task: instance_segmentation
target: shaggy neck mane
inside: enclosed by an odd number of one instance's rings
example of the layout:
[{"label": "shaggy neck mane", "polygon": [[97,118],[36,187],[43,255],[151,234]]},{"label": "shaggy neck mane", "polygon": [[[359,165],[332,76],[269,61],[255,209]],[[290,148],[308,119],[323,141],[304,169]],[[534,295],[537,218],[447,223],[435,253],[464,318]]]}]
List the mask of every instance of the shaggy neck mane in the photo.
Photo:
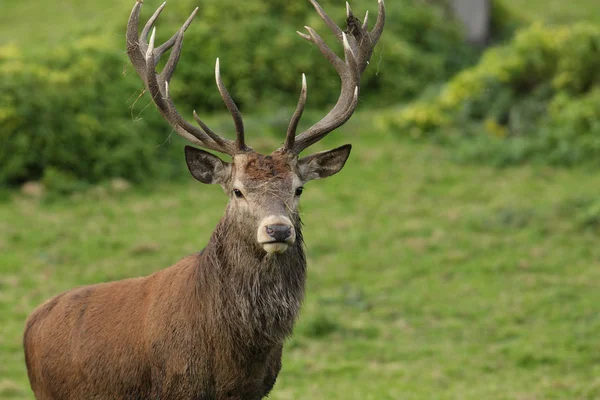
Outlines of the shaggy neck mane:
[{"label": "shaggy neck mane", "polygon": [[246,343],[256,349],[269,347],[283,342],[291,333],[303,299],[306,270],[306,263],[303,247],[300,218],[296,215],[293,221],[297,236],[295,243],[282,254],[267,254],[256,242],[255,235],[244,232],[239,222],[226,213],[217,226],[207,246],[199,257],[205,258],[199,269],[198,295],[202,298],[203,302],[213,308],[211,315],[215,318],[212,325],[219,328],[219,334],[228,335],[236,343]]}]

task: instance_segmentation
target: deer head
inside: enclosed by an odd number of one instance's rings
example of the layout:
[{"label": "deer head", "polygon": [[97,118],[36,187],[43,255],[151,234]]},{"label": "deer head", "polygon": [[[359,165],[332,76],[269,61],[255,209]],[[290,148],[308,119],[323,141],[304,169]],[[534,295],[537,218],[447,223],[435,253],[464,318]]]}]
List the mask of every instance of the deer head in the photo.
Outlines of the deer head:
[{"label": "deer head", "polygon": [[[197,7],[179,30],[163,44],[155,48],[155,31],[153,26],[166,3],[161,4],[139,34],[138,24],[142,1],[138,0],[132,11],[127,28],[127,53],[136,71],[142,79],[155,105],[177,133],[197,146],[231,156],[231,162],[227,162],[209,152],[189,146],[185,147],[185,158],[192,176],[202,183],[221,185],[230,198],[226,214],[237,221],[237,226],[246,231],[248,237],[255,241],[255,245],[268,253],[282,253],[295,243],[299,231],[298,202],[305,183],[311,180],[325,178],[339,172],[343,167],[350,153],[349,145],[299,158],[302,151],[345,123],[356,109],[360,87],[360,79],[384,27],[385,11],[383,0],[379,0],[378,16],[373,31],[368,31],[368,12],[362,23],[356,18],[347,3],[347,30],[343,31],[331,20],[315,0],[309,0],[323,20],[343,45],[344,59],[339,57],[312,28],[306,27],[307,33],[297,33],[303,38],[315,44],[339,74],[341,81],[340,96],[334,107],[318,122],[300,134],[296,135],[297,126],[304,109],[307,95],[306,77],[302,75],[302,89],[296,110],[291,119],[284,145],[269,155],[258,154],[246,144],[243,121],[239,110],[222,81],[217,58],[215,70],[217,87],[234,120],[236,140],[232,141],[216,134],[193,111],[193,115],[199,127],[192,125],[179,114],[169,95],[169,85],[181,53],[184,33],[197,13]],[[163,70],[157,74],[156,68],[161,56],[168,50],[172,50]]]}]

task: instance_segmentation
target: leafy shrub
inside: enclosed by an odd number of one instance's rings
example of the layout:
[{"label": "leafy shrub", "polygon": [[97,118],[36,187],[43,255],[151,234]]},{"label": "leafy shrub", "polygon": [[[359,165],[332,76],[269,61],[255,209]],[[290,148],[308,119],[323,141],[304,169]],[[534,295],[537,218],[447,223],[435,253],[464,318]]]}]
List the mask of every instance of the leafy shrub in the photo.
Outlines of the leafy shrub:
[{"label": "leafy shrub", "polygon": [[490,22],[491,38],[491,43],[499,43],[510,39],[518,29],[526,24],[526,20],[520,15],[514,12],[514,10],[507,6],[504,0],[495,0],[491,2],[491,18]]},{"label": "leafy shrub", "polygon": [[534,159],[561,165],[572,165],[584,162],[597,162],[600,145],[600,27],[582,23],[564,27],[547,27],[537,23],[518,33],[509,44],[488,50],[477,65],[461,72],[446,85],[438,96],[415,104],[386,117],[382,123],[415,137],[430,135],[458,144],[461,156],[502,165]]},{"label": "leafy shrub", "polygon": [[[171,176],[174,162],[163,143],[171,129],[161,119],[152,105],[146,110],[150,99],[144,95],[132,110],[130,106],[141,92],[142,84],[126,58],[123,34],[127,15],[117,34],[88,36],[52,49],[4,46],[0,50],[0,185],[16,185],[29,180],[43,180],[60,192],[79,187],[77,181],[95,182],[112,177],[121,177],[136,182],[161,175]],[[339,83],[334,71],[314,46],[298,37],[294,31],[307,24],[315,27],[333,44],[326,28],[309,4],[302,2],[284,3],[275,0],[261,1],[206,0],[202,2],[199,19],[187,32],[182,59],[171,85],[171,92],[183,115],[190,116],[192,108],[206,112],[225,109],[214,83],[214,58],[221,57],[223,76],[243,112],[256,111],[259,106],[266,112],[279,111],[282,103],[293,109],[299,90],[301,73],[306,71],[309,81],[309,109],[332,105],[339,93]],[[442,8],[426,6],[417,0],[397,0],[388,4],[388,22],[386,31],[363,81],[365,88],[361,103],[379,106],[410,98],[432,82],[444,80],[472,58],[472,53],[463,43],[458,25],[448,22]],[[169,6],[158,21],[158,39],[162,42],[177,30],[197,1],[185,0]],[[322,1],[323,5],[341,26],[346,11],[332,1]],[[357,11],[371,9],[371,27],[375,20],[377,2],[373,0],[356,0],[353,5]],[[142,19],[148,19],[155,6],[149,4],[144,7]],[[181,165],[180,153],[176,162]]]},{"label": "leafy shrub", "polygon": [[[341,48],[308,2],[282,2],[278,0],[240,2],[233,0],[207,0],[202,3],[197,19],[186,32],[183,55],[173,82],[173,94],[179,96],[181,103],[200,108],[223,110],[223,105],[214,84],[214,60],[220,56],[223,77],[241,108],[252,111],[259,105],[270,109],[283,103],[293,107],[300,87],[300,77],[303,72],[307,74],[309,89],[309,107],[322,107],[331,105],[339,94],[339,80],[335,72],[314,45],[299,38],[295,31],[304,31],[303,26],[308,25],[316,29],[337,53],[341,55]],[[384,106],[411,99],[432,82],[441,82],[475,59],[476,53],[464,44],[460,26],[449,18],[443,7],[428,5],[419,0],[397,0],[385,3],[388,18],[384,34],[363,77],[362,83],[364,88],[362,102],[376,106]],[[162,41],[178,29],[185,16],[196,4],[195,0],[178,2],[176,9],[165,9],[160,19],[158,33],[163,32]],[[339,1],[323,0],[321,4],[339,26],[344,26],[345,8]],[[370,28],[374,25],[377,13],[377,2],[373,0],[353,0],[352,5],[354,11],[362,13],[370,10]],[[142,14],[148,18],[152,7],[146,5]]]},{"label": "leafy shrub", "polygon": [[140,181],[156,172],[156,166],[152,161],[155,156],[156,137],[142,140],[140,136],[148,131],[150,119],[133,122],[126,101],[139,88],[129,79],[122,79],[118,73],[123,67],[122,51],[114,48],[110,42],[97,37],[87,37],[45,56],[44,63],[36,63],[13,47],[4,47],[0,53],[0,128],[0,183],[17,184],[27,180],[38,180],[49,174],[49,182],[59,182],[61,176],[68,180],[85,180],[94,182],[110,176],[122,176],[135,181]]}]

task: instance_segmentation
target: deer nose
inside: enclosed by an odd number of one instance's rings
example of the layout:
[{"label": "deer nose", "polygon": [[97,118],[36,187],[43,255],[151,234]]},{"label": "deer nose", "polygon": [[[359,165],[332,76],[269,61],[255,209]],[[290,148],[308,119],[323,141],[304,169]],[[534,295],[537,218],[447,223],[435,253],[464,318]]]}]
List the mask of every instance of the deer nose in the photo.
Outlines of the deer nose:
[{"label": "deer nose", "polygon": [[284,242],[289,239],[292,233],[290,226],[281,224],[272,224],[265,227],[267,235],[277,242]]}]

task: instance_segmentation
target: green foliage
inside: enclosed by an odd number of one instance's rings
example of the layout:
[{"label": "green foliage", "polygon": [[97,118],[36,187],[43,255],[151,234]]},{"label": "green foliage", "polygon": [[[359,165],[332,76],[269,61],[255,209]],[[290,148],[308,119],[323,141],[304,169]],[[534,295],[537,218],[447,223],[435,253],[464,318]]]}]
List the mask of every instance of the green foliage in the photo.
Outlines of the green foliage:
[{"label": "green foliage", "polygon": [[400,132],[416,137],[435,134],[442,140],[457,142],[460,155],[502,165],[536,159],[554,164],[573,165],[584,162],[599,162],[597,155],[600,148],[600,52],[600,27],[582,23],[565,27],[547,27],[537,23],[518,33],[509,44],[488,50],[477,65],[460,73],[448,83],[437,97],[419,102],[398,112],[391,113],[381,122],[385,126],[391,125]]},{"label": "green foliage", "polygon": [[[309,89],[309,107],[325,107],[335,102],[339,93],[339,80],[335,72],[314,45],[299,38],[295,31],[303,31],[303,26],[309,25],[316,29],[339,55],[341,48],[308,2],[283,3],[279,1],[251,1],[242,3],[232,0],[203,0],[197,20],[186,32],[183,55],[173,82],[173,92],[179,95],[182,103],[202,109],[223,109],[222,101],[214,87],[213,65],[216,57],[220,58],[223,77],[243,110],[255,110],[257,106],[270,108],[284,103],[293,108],[300,85],[300,77],[303,72],[307,74]],[[474,59],[474,52],[463,43],[459,25],[450,19],[442,7],[424,4],[418,0],[397,0],[386,5],[388,18],[384,34],[363,77],[363,103],[380,106],[387,105],[410,99],[431,83],[442,81]],[[195,0],[180,1],[174,8],[167,7],[159,20],[159,30],[163,40],[178,29],[186,14],[197,4]],[[339,26],[344,26],[345,10],[338,1],[320,1],[323,7]],[[359,0],[351,2],[355,13],[370,11],[370,28],[374,25],[377,13],[377,2],[373,0]],[[149,17],[152,7],[146,4],[142,15]]]},{"label": "green foliage", "polygon": [[571,23],[579,21],[588,21],[596,24],[600,22],[600,4],[595,0],[578,0],[575,2],[566,2],[563,0],[497,0],[494,2],[501,1],[504,7],[520,17],[520,18],[530,22],[537,21],[544,21],[550,23]]},{"label": "green foliage", "polygon": [[[142,85],[125,56],[123,34],[127,17],[125,12],[115,33],[87,36],[49,48],[44,47],[5,45],[0,51],[0,185],[16,185],[29,180],[42,180],[60,192],[76,190],[78,181],[95,182],[112,177],[120,177],[137,182],[160,175],[171,176],[173,160],[162,146],[170,129],[160,119],[157,112],[144,95],[131,110],[129,105],[136,102]],[[194,107],[202,115],[224,108],[214,82],[214,59],[220,56],[223,77],[243,112],[261,110],[289,118],[299,91],[301,72],[307,73],[309,85],[309,108],[329,107],[339,95],[339,82],[333,69],[314,46],[298,37],[295,31],[308,24],[316,28],[338,53],[341,47],[331,36],[310,4],[303,2],[284,4],[279,1],[259,1],[207,0],[202,2],[197,21],[187,30],[183,54],[171,86],[171,92],[183,115],[190,116]],[[388,21],[385,34],[363,79],[364,90],[361,105],[380,106],[411,98],[430,83],[443,80],[472,59],[472,52],[463,44],[458,26],[448,21],[441,7],[427,6],[416,0],[401,0],[388,3]],[[185,0],[168,6],[158,21],[158,41],[164,41],[179,28],[197,1]],[[323,1],[322,5],[341,26],[345,16],[345,9],[332,1]],[[371,27],[376,17],[376,0],[362,0],[352,3],[355,11],[371,10]],[[140,19],[147,20],[158,4],[147,3]]]},{"label": "green foliage", "polygon": [[510,39],[518,28],[522,27],[525,23],[525,19],[510,7],[510,0],[493,0],[491,3],[491,15],[490,26],[492,42],[495,43]]},{"label": "green foliage", "polygon": [[123,66],[122,52],[109,41],[99,37],[87,37],[73,43],[53,50],[52,54],[45,54],[42,62],[34,62],[33,56],[24,55],[14,47],[8,46],[0,49],[0,165],[0,183],[17,184],[27,180],[43,179],[62,190],[69,186],[69,181],[83,180],[95,182],[110,176],[122,176],[137,182],[157,172],[153,160],[157,140],[151,138],[139,139],[149,128],[150,119],[134,122],[126,102],[140,88],[130,79],[123,79],[121,73]]}]

